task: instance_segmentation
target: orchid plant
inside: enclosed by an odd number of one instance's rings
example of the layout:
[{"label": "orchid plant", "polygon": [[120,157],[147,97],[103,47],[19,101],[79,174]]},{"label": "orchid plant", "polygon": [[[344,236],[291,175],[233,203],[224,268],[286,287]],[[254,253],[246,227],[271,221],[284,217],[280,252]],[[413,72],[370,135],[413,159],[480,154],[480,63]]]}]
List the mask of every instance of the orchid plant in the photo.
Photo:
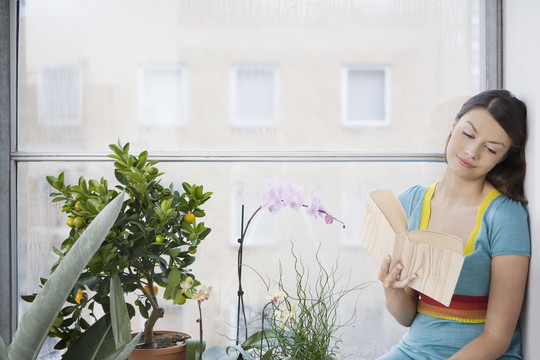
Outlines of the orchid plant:
[{"label": "orchid plant", "polygon": [[303,189],[299,186],[295,186],[291,184],[281,184],[271,181],[266,183],[266,187],[261,194],[260,205],[254,212],[249,219],[245,227],[243,223],[243,210],[242,213],[242,231],[240,239],[238,241],[240,245],[238,252],[238,280],[239,278],[237,329],[236,345],[239,345],[240,331],[240,318],[244,320],[245,337],[248,338],[248,332],[247,321],[243,299],[244,292],[242,288],[242,263],[243,245],[247,231],[254,217],[262,210],[266,210],[272,214],[276,214],[282,209],[287,207],[294,211],[298,211],[303,207],[307,215],[312,216],[316,219],[323,218],[327,224],[332,224],[336,221],[342,224],[345,229],[345,224],[336,218],[327,211],[319,196],[313,191],[311,192],[309,205],[305,202]]}]

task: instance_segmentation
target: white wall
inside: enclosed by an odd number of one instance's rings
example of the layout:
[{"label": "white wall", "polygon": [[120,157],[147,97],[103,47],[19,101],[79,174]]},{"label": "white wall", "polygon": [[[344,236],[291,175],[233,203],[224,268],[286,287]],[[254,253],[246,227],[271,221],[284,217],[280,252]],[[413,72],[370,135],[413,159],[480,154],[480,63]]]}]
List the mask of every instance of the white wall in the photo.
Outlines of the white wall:
[{"label": "white wall", "polygon": [[529,136],[527,148],[527,163],[526,192],[529,202],[529,207],[530,226],[532,238],[532,254],[528,288],[526,296],[522,327],[524,335],[524,359],[537,359],[540,355],[540,343],[537,338],[540,331],[540,310],[537,305],[540,293],[540,192],[537,185],[540,177],[540,147],[538,143],[540,139],[540,127],[537,122],[540,115],[540,92],[539,88],[540,80],[540,47],[538,43],[540,32],[540,23],[537,18],[540,13],[540,0],[504,0],[504,87],[510,90],[526,102],[528,109],[528,116]]}]

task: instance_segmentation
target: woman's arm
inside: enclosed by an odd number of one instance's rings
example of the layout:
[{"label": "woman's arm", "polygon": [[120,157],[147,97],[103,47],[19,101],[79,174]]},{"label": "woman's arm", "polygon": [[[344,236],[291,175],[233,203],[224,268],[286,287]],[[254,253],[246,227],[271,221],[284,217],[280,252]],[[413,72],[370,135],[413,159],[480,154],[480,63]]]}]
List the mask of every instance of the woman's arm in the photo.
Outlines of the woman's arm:
[{"label": "woman's arm", "polygon": [[521,311],[525,290],[529,264],[529,257],[520,255],[503,255],[492,258],[492,270],[489,296],[485,327],[481,335],[476,338],[449,359],[451,360],[472,359],[478,360],[485,359],[496,359],[508,350]]},{"label": "woman's arm", "polygon": [[415,274],[411,274],[404,279],[400,278],[403,266],[399,262],[390,271],[391,257],[387,256],[381,265],[379,276],[379,280],[383,283],[386,300],[386,305],[389,311],[400,324],[407,327],[411,325],[417,313],[417,305],[418,297],[417,292],[407,286],[418,276]]}]

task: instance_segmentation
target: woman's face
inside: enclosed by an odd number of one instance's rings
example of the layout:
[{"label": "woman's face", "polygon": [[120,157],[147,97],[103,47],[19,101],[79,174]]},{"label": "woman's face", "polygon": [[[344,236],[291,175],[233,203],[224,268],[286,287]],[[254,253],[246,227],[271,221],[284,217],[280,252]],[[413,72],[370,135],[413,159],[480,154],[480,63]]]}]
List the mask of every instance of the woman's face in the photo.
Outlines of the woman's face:
[{"label": "woman's face", "polygon": [[455,122],[451,133],[451,137],[447,146],[446,155],[449,169],[459,176],[468,179],[475,179],[484,178],[491,169],[497,164],[505,159],[511,144],[511,139],[503,129],[491,115],[487,110],[480,108],[473,108],[462,116],[459,120]]}]

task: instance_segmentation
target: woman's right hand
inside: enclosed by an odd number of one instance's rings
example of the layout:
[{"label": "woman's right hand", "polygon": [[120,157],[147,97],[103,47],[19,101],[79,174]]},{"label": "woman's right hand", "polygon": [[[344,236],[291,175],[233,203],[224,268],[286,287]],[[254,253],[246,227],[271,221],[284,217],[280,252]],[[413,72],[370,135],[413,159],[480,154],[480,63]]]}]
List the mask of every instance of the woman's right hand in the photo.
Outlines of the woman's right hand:
[{"label": "woman's right hand", "polygon": [[417,274],[413,273],[402,279],[401,277],[403,268],[402,264],[398,262],[390,269],[391,263],[391,259],[390,255],[387,255],[381,265],[379,274],[378,279],[382,282],[385,289],[394,289],[394,290],[407,288],[408,285],[417,278]]},{"label": "woman's right hand", "polygon": [[410,274],[402,279],[403,264],[397,262],[391,269],[391,258],[388,254],[381,265],[379,275],[379,279],[383,284],[385,292],[386,304],[389,311],[400,324],[404,326],[410,326],[415,318],[417,312],[416,308],[418,299],[418,292],[407,286],[418,277],[415,273]]}]

